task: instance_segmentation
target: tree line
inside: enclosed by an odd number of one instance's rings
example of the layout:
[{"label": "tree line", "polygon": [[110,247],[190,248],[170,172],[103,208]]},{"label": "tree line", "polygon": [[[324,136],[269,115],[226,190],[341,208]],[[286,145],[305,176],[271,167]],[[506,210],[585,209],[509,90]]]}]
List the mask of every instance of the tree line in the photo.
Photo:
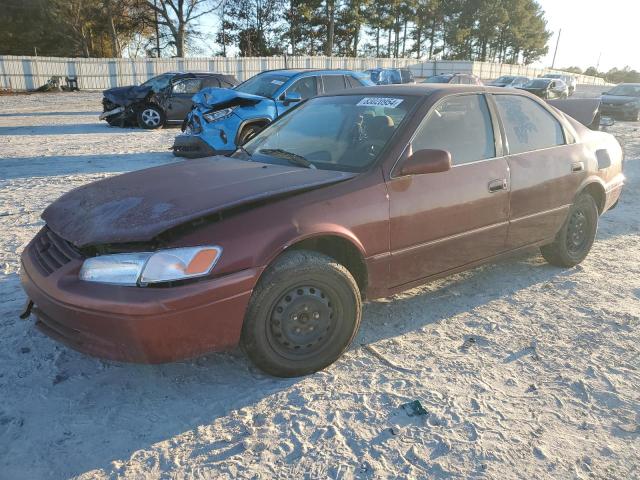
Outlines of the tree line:
[{"label": "tree line", "polygon": [[431,58],[461,60],[495,61],[505,63],[532,63],[547,53],[549,36],[543,10],[535,0],[389,0],[385,2],[370,0],[3,0],[6,5],[0,23],[0,54],[24,55],[78,56],[91,57],[148,56],[185,56],[191,54],[210,54],[247,56],[294,55],[321,55]]}]

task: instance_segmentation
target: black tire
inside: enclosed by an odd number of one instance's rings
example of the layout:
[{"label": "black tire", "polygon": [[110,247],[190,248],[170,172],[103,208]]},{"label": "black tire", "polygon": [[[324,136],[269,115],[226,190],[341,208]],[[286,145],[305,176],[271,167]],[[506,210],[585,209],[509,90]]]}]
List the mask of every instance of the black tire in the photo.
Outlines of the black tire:
[{"label": "black tire", "polygon": [[358,330],[362,315],[361,296],[356,282],[348,270],[332,258],[312,251],[296,250],[282,254],[265,272],[255,288],[249,304],[242,329],[241,346],[253,363],[259,368],[269,374],[280,377],[292,377],[310,374],[326,367],[338,359],[350,345]]},{"label": "black tire", "polygon": [[250,125],[243,128],[238,137],[238,145],[242,146],[261,131],[265,127],[262,125]]},{"label": "black tire", "polygon": [[156,129],[162,127],[164,124],[166,119],[163,111],[159,106],[148,104],[138,110],[137,115],[137,122],[139,127],[145,129]]},{"label": "black tire", "polygon": [[594,198],[587,193],[581,193],[569,210],[568,217],[557,235],[553,243],[541,247],[541,252],[546,261],[553,265],[563,267],[572,267],[582,262],[588,254],[594,242],[597,230],[598,220],[598,209]]}]

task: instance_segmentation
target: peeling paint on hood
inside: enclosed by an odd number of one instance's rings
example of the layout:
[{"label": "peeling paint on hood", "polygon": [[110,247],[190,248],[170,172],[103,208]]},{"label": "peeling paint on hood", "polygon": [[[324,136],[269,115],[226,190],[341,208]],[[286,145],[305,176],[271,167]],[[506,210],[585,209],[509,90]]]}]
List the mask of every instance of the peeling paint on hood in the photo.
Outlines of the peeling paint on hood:
[{"label": "peeling paint on hood", "polygon": [[183,162],[132,172],[91,183],[71,191],[61,197],[47,208],[42,215],[49,228],[78,247],[93,245],[150,241],[164,231],[196,219],[233,207],[284,194],[339,182],[354,177],[353,173],[259,163],[218,156]]}]

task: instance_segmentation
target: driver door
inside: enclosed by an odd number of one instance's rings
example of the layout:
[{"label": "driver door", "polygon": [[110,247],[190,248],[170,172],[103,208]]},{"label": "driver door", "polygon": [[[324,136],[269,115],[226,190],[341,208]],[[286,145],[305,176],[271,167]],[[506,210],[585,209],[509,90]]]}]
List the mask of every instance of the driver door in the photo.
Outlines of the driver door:
[{"label": "driver door", "polygon": [[416,131],[403,156],[405,160],[410,153],[423,149],[439,149],[451,152],[452,166],[450,170],[438,173],[400,176],[401,158],[388,183],[390,206],[390,288],[396,288],[498,254],[506,249],[509,209],[509,168],[501,150],[501,141],[494,138],[494,131],[499,132],[484,95],[472,93],[447,96],[432,108]]},{"label": "driver door", "polygon": [[302,101],[318,95],[318,76],[305,76],[307,77],[300,78],[295,81],[282,93],[278,97],[276,102],[277,114],[281,115],[289,109],[293,107],[296,103],[285,102],[284,99],[287,93],[299,93]]},{"label": "driver door", "polygon": [[175,121],[177,120],[182,121],[192,108],[192,100],[193,95],[201,90],[202,84],[202,80],[198,78],[189,78],[178,81],[173,85],[171,94],[168,100],[166,108],[167,118],[169,120]]}]

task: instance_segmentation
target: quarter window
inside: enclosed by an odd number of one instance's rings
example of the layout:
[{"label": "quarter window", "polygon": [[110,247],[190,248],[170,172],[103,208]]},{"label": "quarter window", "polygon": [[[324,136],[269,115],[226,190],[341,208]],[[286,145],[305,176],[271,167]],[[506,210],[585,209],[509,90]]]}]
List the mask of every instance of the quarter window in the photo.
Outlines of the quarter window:
[{"label": "quarter window", "polygon": [[503,122],[509,148],[509,153],[516,154],[566,144],[561,124],[545,108],[530,98],[514,95],[495,95],[494,97]]},{"label": "quarter window", "polygon": [[450,151],[453,165],[467,163],[495,157],[495,143],[492,122],[485,98],[481,95],[458,95],[446,99],[431,110],[425,122],[420,126],[412,143],[413,152],[423,149],[437,149]]},{"label": "quarter window", "polygon": [[303,100],[317,95],[317,77],[313,76],[308,76],[310,77],[305,77],[298,80],[287,90],[290,93],[299,93]]},{"label": "quarter window", "polygon": [[324,86],[324,93],[331,93],[344,90],[345,86],[344,75],[328,75],[322,77]]}]

